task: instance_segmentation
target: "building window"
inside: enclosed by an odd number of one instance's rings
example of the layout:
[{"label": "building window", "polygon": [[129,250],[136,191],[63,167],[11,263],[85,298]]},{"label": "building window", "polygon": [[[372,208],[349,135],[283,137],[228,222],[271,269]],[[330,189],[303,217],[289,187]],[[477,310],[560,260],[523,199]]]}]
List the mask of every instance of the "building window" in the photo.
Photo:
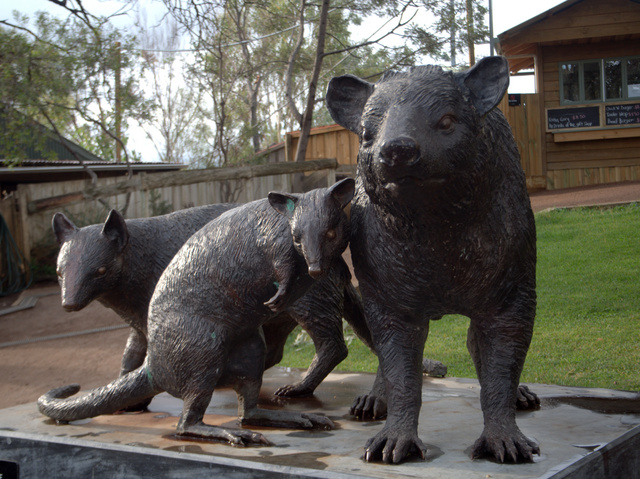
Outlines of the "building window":
[{"label": "building window", "polygon": [[580,102],[580,97],[579,64],[575,63],[566,63],[561,65],[562,72],[561,76],[562,86],[562,94],[563,92],[562,101],[565,102]]},{"label": "building window", "polygon": [[605,74],[605,94],[607,99],[622,99],[622,62],[619,60],[607,60],[604,62]]},{"label": "building window", "polygon": [[631,99],[640,98],[640,56],[630,58],[590,60],[560,63],[560,99],[562,104],[589,103],[614,100],[618,101]]}]

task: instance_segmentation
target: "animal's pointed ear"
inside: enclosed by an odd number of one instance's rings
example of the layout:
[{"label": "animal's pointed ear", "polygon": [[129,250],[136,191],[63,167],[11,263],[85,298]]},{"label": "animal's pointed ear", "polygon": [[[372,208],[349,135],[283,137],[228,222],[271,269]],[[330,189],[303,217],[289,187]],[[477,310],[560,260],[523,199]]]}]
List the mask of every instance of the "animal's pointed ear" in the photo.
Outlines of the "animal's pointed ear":
[{"label": "animal's pointed ear", "polygon": [[102,233],[110,240],[116,243],[118,251],[122,251],[128,243],[129,237],[129,233],[123,216],[116,210],[112,208],[103,226]]},{"label": "animal's pointed ear", "polygon": [[333,198],[339,203],[341,208],[345,208],[350,202],[353,198],[355,191],[355,180],[351,178],[346,178],[336,183],[328,189],[328,194]]},{"label": "animal's pointed ear", "polygon": [[366,103],[374,89],[374,84],[368,82],[352,75],[342,75],[344,76],[335,77],[330,80],[326,96],[326,102],[327,108],[333,119],[340,125],[357,134],[360,134],[360,120]]},{"label": "animal's pointed ear", "polygon": [[298,197],[292,194],[273,192],[268,193],[268,199],[271,206],[279,213],[289,218],[293,216],[294,211],[298,201]]},{"label": "animal's pointed ear", "polygon": [[58,243],[60,245],[69,240],[71,236],[77,232],[78,228],[62,213],[59,212],[53,215],[52,222],[52,227]]},{"label": "animal's pointed ear", "polygon": [[501,56],[493,56],[484,58],[467,71],[456,74],[456,80],[463,85],[469,90],[471,95],[470,99],[481,116],[485,115],[501,101],[509,86],[509,67],[507,59]]}]

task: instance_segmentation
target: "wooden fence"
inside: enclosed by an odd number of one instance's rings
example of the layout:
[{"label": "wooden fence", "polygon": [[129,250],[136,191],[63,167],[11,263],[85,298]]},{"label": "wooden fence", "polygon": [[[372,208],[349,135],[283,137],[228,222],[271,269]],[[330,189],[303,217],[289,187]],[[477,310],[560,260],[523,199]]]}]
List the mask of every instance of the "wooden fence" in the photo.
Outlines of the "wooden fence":
[{"label": "wooden fence", "polygon": [[51,228],[51,219],[54,212],[61,211],[67,215],[79,226],[103,222],[110,208],[122,209],[126,207],[126,218],[147,217],[194,206],[226,202],[244,203],[266,197],[269,191],[291,191],[292,175],[315,171],[314,186],[318,186],[318,175],[322,178],[320,186],[334,184],[337,161],[331,158],[298,163],[288,162],[233,168],[194,170],[149,174],[139,174],[128,180],[113,178],[99,179],[95,187],[83,180],[19,185],[17,191],[0,202],[0,211],[5,219],[16,242],[28,261],[33,249],[39,245],[51,244],[54,240]]}]

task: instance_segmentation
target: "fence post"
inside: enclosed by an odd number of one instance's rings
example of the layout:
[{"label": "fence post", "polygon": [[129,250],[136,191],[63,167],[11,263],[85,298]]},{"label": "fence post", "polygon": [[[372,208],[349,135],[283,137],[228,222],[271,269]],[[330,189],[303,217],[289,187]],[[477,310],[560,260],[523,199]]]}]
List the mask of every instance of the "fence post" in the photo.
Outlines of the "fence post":
[{"label": "fence post", "polygon": [[31,248],[30,229],[30,222],[28,210],[28,197],[29,189],[27,185],[19,184],[16,191],[20,221],[22,232],[21,236],[22,240],[19,246],[27,264],[30,264],[31,260],[30,252]]}]

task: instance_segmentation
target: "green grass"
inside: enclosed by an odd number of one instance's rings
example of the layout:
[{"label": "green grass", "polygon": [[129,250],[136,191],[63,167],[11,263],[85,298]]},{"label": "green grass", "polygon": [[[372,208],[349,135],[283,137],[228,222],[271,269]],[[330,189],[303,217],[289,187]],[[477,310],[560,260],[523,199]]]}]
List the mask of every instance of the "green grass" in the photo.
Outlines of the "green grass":
[{"label": "green grass", "polygon": [[[536,215],[538,246],[537,286],[538,306],[534,335],[521,381],[588,387],[597,387],[638,391],[640,387],[640,205],[634,204],[607,209],[590,209],[557,210]],[[475,377],[475,371],[466,348],[466,332],[469,319],[459,316],[449,316],[432,323],[424,355],[442,361],[448,366],[448,375],[454,377]],[[358,339],[351,342],[349,357],[338,366],[338,370],[375,372],[377,361]],[[295,345],[293,337],[287,345],[283,366],[307,368],[315,351],[310,341],[298,341]]]}]

